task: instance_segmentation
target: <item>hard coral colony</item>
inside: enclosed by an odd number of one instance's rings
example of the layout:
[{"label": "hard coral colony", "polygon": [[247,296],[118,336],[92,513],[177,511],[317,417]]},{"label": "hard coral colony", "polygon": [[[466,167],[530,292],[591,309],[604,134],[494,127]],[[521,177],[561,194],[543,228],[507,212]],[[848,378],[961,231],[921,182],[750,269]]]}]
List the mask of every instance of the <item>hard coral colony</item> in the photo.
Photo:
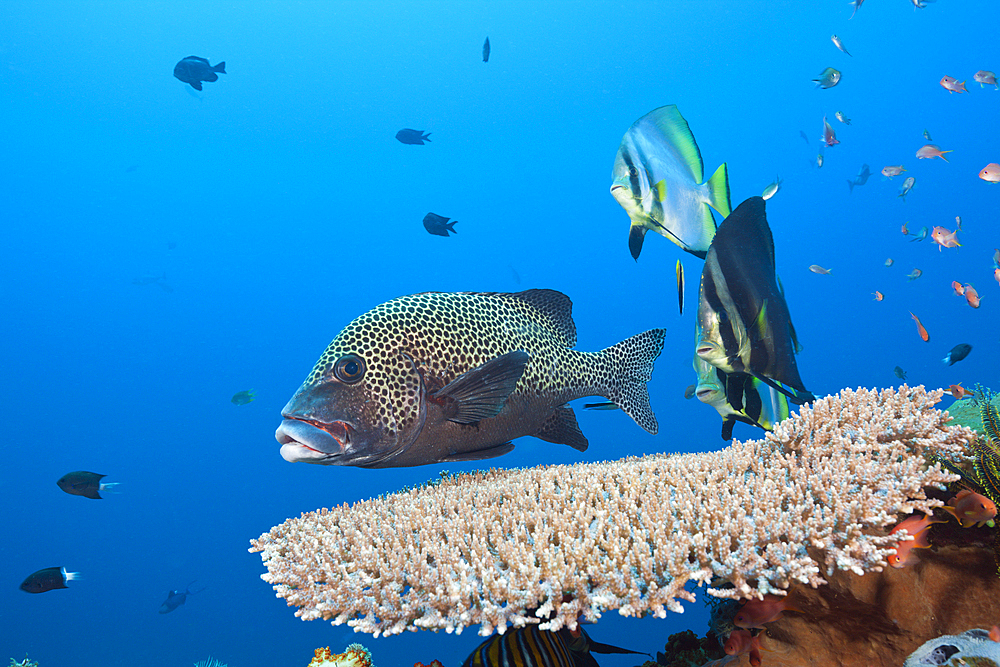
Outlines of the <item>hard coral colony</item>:
[{"label": "hard coral colony", "polygon": [[762,440],[738,442],[718,452],[648,456],[611,462],[470,473],[446,477],[438,484],[311,513],[287,521],[251,542],[269,570],[261,577],[305,620],[322,618],[379,636],[420,628],[456,631],[481,623],[480,635],[537,622],[544,629],[575,628],[580,619],[595,620],[610,608],[630,616],[681,611],[680,601],[695,599],[685,584],[709,585],[707,592],[715,597],[758,598],[799,583],[817,587],[839,569],[861,574],[882,569],[904,535],[885,534],[899,513],[930,512],[944,502],[926,497],[924,487],[940,487],[959,478],[932,460],[957,458],[976,435],[969,428],[946,426],[947,415],[933,408],[942,392],[902,386],[899,390],[848,390],[817,401],[781,423]]}]

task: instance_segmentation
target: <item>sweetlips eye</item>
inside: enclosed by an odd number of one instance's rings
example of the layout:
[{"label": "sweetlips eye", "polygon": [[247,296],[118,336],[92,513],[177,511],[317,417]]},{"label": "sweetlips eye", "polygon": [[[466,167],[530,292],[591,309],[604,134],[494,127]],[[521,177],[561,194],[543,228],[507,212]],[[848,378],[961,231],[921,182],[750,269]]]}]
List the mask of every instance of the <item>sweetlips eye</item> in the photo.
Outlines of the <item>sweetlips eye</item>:
[{"label": "sweetlips eye", "polygon": [[334,366],[334,374],[337,379],[348,384],[352,384],[358,381],[363,377],[365,370],[365,366],[363,360],[358,356],[354,354],[347,354],[339,359]]}]

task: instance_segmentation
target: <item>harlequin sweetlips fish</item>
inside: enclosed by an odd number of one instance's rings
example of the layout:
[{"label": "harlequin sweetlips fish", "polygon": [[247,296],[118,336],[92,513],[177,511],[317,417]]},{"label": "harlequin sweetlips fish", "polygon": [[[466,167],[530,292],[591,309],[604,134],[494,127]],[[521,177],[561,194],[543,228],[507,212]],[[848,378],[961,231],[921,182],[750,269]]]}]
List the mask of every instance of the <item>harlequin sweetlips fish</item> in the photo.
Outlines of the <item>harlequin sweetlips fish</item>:
[{"label": "harlequin sweetlips fish", "polygon": [[517,293],[425,293],[400,297],[380,305],[350,322],[331,342],[307,378],[281,412],[284,419],[275,433],[286,461],[373,468],[398,467],[491,458],[511,452],[514,438],[529,435],[583,451],[589,446],[567,401],[588,396],[601,396],[612,401],[652,435],[658,429],[645,387],[663,345],[666,330],[652,329],[598,352],[575,351],[576,333],[569,297],[555,290],[535,289]]}]

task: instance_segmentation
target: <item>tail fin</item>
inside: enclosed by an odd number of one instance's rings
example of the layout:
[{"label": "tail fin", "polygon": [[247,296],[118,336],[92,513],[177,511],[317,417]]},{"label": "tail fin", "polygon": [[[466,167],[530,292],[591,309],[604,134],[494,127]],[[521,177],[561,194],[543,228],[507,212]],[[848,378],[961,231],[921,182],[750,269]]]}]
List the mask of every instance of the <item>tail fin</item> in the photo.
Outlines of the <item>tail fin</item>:
[{"label": "tail fin", "polygon": [[457,230],[454,229],[454,225],[459,221],[455,220],[454,220],[446,224],[446,228],[451,232],[457,234]]},{"label": "tail fin", "polygon": [[709,190],[710,196],[709,204],[725,218],[729,216],[732,211],[728,178],[727,164],[724,162],[707,182]]},{"label": "tail fin", "polygon": [[848,179],[849,189],[849,193],[851,193],[853,192],[854,182],[853,180]]},{"label": "tail fin", "polygon": [[607,398],[615,403],[640,426],[650,433],[655,435],[658,431],[658,425],[650,404],[646,383],[651,379],[655,359],[659,356],[663,348],[666,329],[652,329],[631,337],[602,351],[601,356],[616,371],[607,381]]},{"label": "tail fin", "polygon": [[112,482],[110,483],[101,483],[99,489],[100,492],[116,493],[120,493],[121,491],[115,487],[118,487],[122,483]]},{"label": "tail fin", "polygon": [[219,63],[211,69],[214,70],[212,71],[219,73],[226,73],[225,66],[226,65],[225,61]]},{"label": "tail fin", "polygon": [[61,572],[65,581],[77,581],[82,580],[81,573],[77,572],[69,572],[62,566]]},{"label": "tail fin", "polygon": [[948,158],[945,158],[944,153],[953,152],[953,150],[949,150],[945,151],[942,151],[942,154],[940,155],[941,159],[945,161],[946,162],[950,162],[946,159]]},{"label": "tail fin", "polygon": [[430,132],[425,132],[421,138],[423,140],[428,142],[432,141],[429,138]]}]

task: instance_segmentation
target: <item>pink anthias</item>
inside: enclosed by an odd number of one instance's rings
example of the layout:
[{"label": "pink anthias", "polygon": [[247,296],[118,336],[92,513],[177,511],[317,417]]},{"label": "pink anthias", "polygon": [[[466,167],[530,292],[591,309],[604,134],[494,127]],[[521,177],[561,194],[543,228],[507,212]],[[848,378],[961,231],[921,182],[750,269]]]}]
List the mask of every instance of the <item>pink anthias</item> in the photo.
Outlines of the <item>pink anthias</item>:
[{"label": "pink anthias", "polygon": [[1000,87],[997,82],[995,73],[991,71],[981,70],[974,75],[974,81],[980,83],[981,87],[985,87],[985,85],[992,85],[996,88]]},{"label": "pink anthias", "polygon": [[944,157],[944,153],[953,152],[953,150],[942,151],[939,146],[932,144],[926,144],[916,152],[916,157],[920,159],[930,159],[938,157],[947,162],[949,161]]},{"label": "pink anthias", "polygon": [[826,117],[824,116],[823,122],[824,126],[822,139],[827,147],[841,143],[836,138],[835,132],[831,125],[828,122]]},{"label": "pink anthias", "polygon": [[968,92],[965,86],[965,81],[960,82],[953,77],[947,75],[942,77],[939,84],[951,93],[955,92],[959,93]]},{"label": "pink anthias", "polygon": [[902,568],[917,561],[918,557],[912,550],[916,548],[927,548],[931,546],[928,537],[928,530],[933,523],[945,523],[939,520],[935,521],[929,515],[924,517],[911,516],[901,522],[890,531],[890,536],[904,529],[912,539],[899,542],[896,547],[896,553],[889,555],[887,559],[890,566],[897,568]]},{"label": "pink anthias", "polygon": [[778,619],[784,611],[793,611],[803,613],[800,609],[791,606],[788,596],[780,596],[768,594],[761,599],[752,599],[743,604],[734,616],[733,623],[737,628],[762,628],[763,624],[772,622]]},{"label": "pink anthias", "polygon": [[994,183],[1000,183],[1000,164],[996,163],[990,163],[979,172],[979,178],[987,182]]},{"label": "pink anthias", "polygon": [[939,252],[943,248],[949,248],[960,247],[961,245],[958,241],[957,236],[958,230],[952,231],[940,226],[935,226],[932,231],[931,236],[932,240],[939,245]]}]

